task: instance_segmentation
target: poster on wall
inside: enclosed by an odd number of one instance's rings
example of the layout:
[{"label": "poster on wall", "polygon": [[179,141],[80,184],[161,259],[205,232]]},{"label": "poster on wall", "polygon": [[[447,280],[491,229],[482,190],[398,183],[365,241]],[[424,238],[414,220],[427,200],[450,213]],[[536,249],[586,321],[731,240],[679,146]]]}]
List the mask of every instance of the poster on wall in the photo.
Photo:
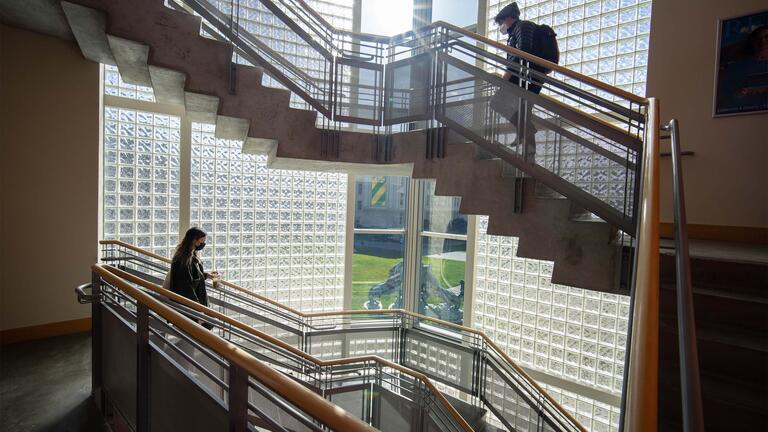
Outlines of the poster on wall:
[{"label": "poster on wall", "polygon": [[716,76],[716,87],[714,107],[714,116],[720,116],[768,112],[768,10],[756,13],[722,20],[719,23],[718,50],[718,68]]}]

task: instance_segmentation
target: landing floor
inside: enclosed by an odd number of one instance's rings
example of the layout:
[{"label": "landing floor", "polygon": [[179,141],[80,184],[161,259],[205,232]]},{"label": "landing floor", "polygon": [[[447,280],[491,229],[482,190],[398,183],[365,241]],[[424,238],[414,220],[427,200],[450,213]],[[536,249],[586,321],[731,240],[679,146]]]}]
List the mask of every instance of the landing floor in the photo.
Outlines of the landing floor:
[{"label": "landing floor", "polygon": [[91,398],[91,344],[90,333],[82,333],[35,341],[25,342],[0,347],[0,431],[6,432],[49,431],[59,432],[92,431],[109,431]]}]

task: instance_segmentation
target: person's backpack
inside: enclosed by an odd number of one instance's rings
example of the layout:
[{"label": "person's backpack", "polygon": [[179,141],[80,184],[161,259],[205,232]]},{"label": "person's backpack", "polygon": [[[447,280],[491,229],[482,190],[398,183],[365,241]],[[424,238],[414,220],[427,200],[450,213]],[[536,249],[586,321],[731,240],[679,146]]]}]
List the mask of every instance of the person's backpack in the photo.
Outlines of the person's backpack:
[{"label": "person's backpack", "polygon": [[[534,42],[533,46],[534,50],[533,54],[539,57],[554,63],[559,64],[560,53],[556,34],[551,27],[545,24],[535,24],[534,33]],[[549,74],[552,69],[545,69],[545,73]]]}]

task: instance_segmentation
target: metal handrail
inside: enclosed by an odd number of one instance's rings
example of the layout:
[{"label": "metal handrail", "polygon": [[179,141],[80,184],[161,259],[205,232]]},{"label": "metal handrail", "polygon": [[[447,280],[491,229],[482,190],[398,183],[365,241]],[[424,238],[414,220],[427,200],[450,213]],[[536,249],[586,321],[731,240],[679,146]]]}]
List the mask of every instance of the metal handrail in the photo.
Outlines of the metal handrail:
[{"label": "metal handrail", "polygon": [[[281,29],[295,34],[317,60],[319,70],[309,74],[303,72],[291,59],[276,52],[243,29],[232,16],[227,17],[207,0],[172,0],[182,3],[206,20],[250,61],[261,66],[267,73],[321,114],[324,127],[341,129],[345,123],[375,126],[368,131],[389,135],[403,129],[391,127],[417,120],[428,120],[452,128],[490,153],[515,167],[631,236],[636,236],[634,218],[636,178],[633,159],[642,146],[641,136],[646,122],[647,99],[451,24],[440,21],[389,38],[335,29],[303,0],[257,0],[271,13]],[[566,119],[577,130],[591,130],[609,146],[615,145],[618,152],[608,158],[616,169],[623,169],[628,183],[616,198],[598,197],[594,190],[586,190],[567,178],[571,173],[561,172],[559,167],[544,167],[520,154],[521,150],[509,151],[500,141],[506,140],[501,136],[483,137],[457,123],[445,113],[448,82],[438,69],[448,67],[470,75],[480,82],[487,82],[500,90],[512,90],[513,85],[501,79],[496,73],[512,69],[522,84],[538,82],[552,93],[552,97],[526,92],[517,87],[517,97],[525,100],[525,106],[533,106]],[[429,54],[430,84],[425,89],[430,108],[414,116],[391,116],[393,99],[386,96],[391,88],[391,65],[420,58],[421,54]],[[373,86],[358,82],[356,69],[373,71],[378,78]],[[595,146],[584,146],[591,154],[602,155],[613,150],[594,150]],[[553,71],[555,76],[546,75],[535,70],[534,64]],[[462,57],[452,57],[451,52],[476,59],[468,62]],[[625,163],[615,161],[624,154]],[[522,60],[511,62],[507,56]],[[368,62],[361,55],[371,56]]]},{"label": "metal handrail", "polygon": [[461,429],[467,432],[474,431],[465,420],[437,388],[431,380],[423,374],[376,356],[370,355],[339,359],[328,361],[317,358],[282,341],[217,311],[165,289],[158,285],[115,267],[108,265],[102,265],[101,267],[122,279],[154,292],[194,310],[227,323],[260,339],[264,340],[308,361],[318,367],[338,365],[345,365],[370,361],[392,368],[411,376],[416,380],[423,382],[445,410],[449,412]]},{"label": "metal handrail", "polygon": [[673,182],[673,201],[675,232],[676,289],[678,332],[679,360],[681,377],[683,424],[685,431],[704,431],[704,425],[698,357],[692,281],[691,275],[687,225],[682,168],[682,156],[679,133],[679,124],[677,119],[673,119],[663,129],[670,132]]},{"label": "metal handrail", "polygon": [[[233,283],[221,280],[221,284],[270,304],[277,308],[291,312],[305,320],[305,326],[313,329],[312,320],[333,317],[344,317],[382,315],[389,315],[403,317],[408,317],[433,324],[437,326],[450,328],[463,333],[476,335],[484,342],[484,346],[499,357],[520,376],[527,386],[531,388],[561,415],[570,424],[579,431],[586,432],[586,428],[571,414],[550,395],[520,366],[505,352],[483,332],[479,330],[401,309],[367,310],[351,310],[305,313],[282,304],[270,298],[266,297]],[[170,264],[171,260],[138,247],[118,240],[101,240],[100,245],[116,245],[143,254],[163,262]],[[116,269],[119,275],[135,283],[140,283],[147,288],[157,291],[157,286],[138,277]],[[206,308],[188,300],[181,298],[177,300],[185,305],[189,302],[193,308]],[[173,293],[167,292],[175,301],[177,296]],[[307,359],[314,357],[301,351]]]},{"label": "metal handrail", "polygon": [[[309,44],[316,45],[317,41],[304,33],[308,31],[313,33],[325,41],[327,32],[337,36],[330,40],[331,47],[335,53],[343,52],[343,48],[336,45],[343,35],[362,41],[368,41],[393,46],[412,39],[431,31],[448,33],[452,32],[477,43],[486,45],[495,49],[543,67],[595,88],[639,105],[647,105],[648,99],[624,90],[524,51],[514,48],[445,21],[436,21],[414,30],[407,31],[390,37],[350,31],[335,28],[310,6],[302,0],[292,0],[302,6],[297,8],[292,5],[287,4],[285,0],[258,0],[263,4],[274,11],[278,3],[295,14],[301,15],[301,11],[308,12],[320,22],[312,23],[304,21],[307,26],[296,33]],[[185,4],[199,14],[201,8],[206,11],[209,19],[211,9],[205,0],[174,0]],[[295,26],[295,22],[286,22],[286,25]],[[233,37],[238,36],[233,34],[228,36]]]},{"label": "metal handrail", "polygon": [[91,269],[99,278],[120,290],[174,325],[225,359],[241,368],[257,380],[284,398],[333,429],[341,431],[376,431],[371,427],[300,384],[254,358],[253,356],[203,328],[178,312],[131,285],[111,271],[106,265],[94,264]]}]

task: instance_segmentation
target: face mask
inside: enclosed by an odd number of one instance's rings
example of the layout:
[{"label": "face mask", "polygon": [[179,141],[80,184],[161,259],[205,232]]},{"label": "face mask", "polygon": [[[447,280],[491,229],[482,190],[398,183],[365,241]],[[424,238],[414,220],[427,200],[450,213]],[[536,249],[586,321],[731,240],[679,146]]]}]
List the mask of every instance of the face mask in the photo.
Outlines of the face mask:
[{"label": "face mask", "polygon": [[499,27],[499,32],[502,34],[506,34],[509,28],[509,27],[506,23],[502,23]]},{"label": "face mask", "polygon": [[206,243],[202,243],[198,245],[195,248],[195,250],[199,251],[203,249],[206,245]]}]

